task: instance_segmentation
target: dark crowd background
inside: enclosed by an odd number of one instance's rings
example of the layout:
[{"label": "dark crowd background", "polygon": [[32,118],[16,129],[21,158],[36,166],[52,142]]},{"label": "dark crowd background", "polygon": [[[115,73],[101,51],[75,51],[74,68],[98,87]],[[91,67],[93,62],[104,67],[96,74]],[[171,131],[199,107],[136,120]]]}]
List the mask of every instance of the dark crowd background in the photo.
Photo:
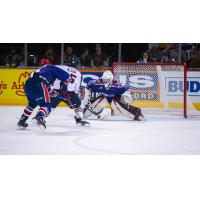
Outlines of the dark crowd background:
[{"label": "dark crowd background", "polygon": [[59,43],[30,43],[26,44],[22,43],[0,43],[0,66],[4,68],[33,67],[37,67],[42,65],[42,59],[48,59],[49,63],[56,64],[63,64],[67,65],[71,62],[72,58],[77,58],[80,63],[80,68],[97,68],[101,69],[105,68],[109,68],[113,62],[138,62],[142,63],[153,62],[158,62],[167,63],[178,62],[187,63],[187,68],[191,70],[200,70],[200,44],[198,43],[127,43],[67,43],[63,44]]}]

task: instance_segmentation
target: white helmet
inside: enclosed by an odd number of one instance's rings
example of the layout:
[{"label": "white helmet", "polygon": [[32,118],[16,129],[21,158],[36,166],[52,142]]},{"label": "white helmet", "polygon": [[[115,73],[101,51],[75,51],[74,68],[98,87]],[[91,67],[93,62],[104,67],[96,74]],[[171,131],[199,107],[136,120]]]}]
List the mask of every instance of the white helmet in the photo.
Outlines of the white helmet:
[{"label": "white helmet", "polygon": [[113,75],[111,71],[106,70],[103,74],[102,76],[102,80],[104,84],[106,89],[109,88],[109,87],[113,80]]}]

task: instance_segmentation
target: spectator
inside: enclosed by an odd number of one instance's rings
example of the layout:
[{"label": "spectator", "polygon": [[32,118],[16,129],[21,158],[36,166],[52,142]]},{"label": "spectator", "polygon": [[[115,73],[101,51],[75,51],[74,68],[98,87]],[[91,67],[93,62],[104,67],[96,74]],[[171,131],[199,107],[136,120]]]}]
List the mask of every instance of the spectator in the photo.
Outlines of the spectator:
[{"label": "spectator", "polygon": [[66,49],[66,51],[64,53],[64,64],[68,66],[72,63],[71,62],[72,58],[77,57],[76,54],[73,53],[73,48],[70,46],[69,45]]},{"label": "spectator", "polygon": [[148,51],[151,58],[151,61],[154,62],[160,62],[162,57],[162,52],[159,48],[158,45],[154,44],[150,50]]},{"label": "spectator", "polygon": [[89,50],[87,49],[85,49],[83,53],[80,57],[81,65],[83,67],[91,67],[91,57],[89,53]]},{"label": "spectator", "polygon": [[190,70],[194,70],[198,68],[200,71],[200,56],[199,51],[195,46],[191,51],[190,59],[191,57],[191,59],[188,65],[188,69]]},{"label": "spectator", "polygon": [[11,52],[6,56],[5,61],[6,67],[13,68],[15,68],[19,65],[20,61],[20,56],[17,54],[16,53],[15,49],[11,49]]},{"label": "spectator", "polygon": [[79,69],[81,67],[81,63],[79,57],[74,57],[71,59],[71,63],[67,66],[73,67]]},{"label": "spectator", "polygon": [[145,63],[150,62],[150,57],[148,52],[144,52],[141,59],[138,61],[136,62],[141,63]]},{"label": "spectator", "polygon": [[96,53],[92,55],[91,62],[91,67],[95,68],[99,68],[99,69],[103,68],[107,66],[107,58],[106,56],[102,51],[101,47],[99,45],[97,46],[96,47]]},{"label": "spectator", "polygon": [[27,59],[27,66],[25,64],[25,49],[23,48],[19,56],[20,56],[20,59],[19,68],[24,67],[25,67],[32,66],[30,67],[35,66],[37,66],[37,56],[32,54],[29,54],[29,52],[27,52],[27,56],[28,54]]},{"label": "spectator", "polygon": [[19,67],[22,67],[23,66],[24,68],[25,64],[25,49],[23,48],[20,54],[20,60]]},{"label": "spectator", "polygon": [[24,64],[26,64],[25,61],[25,49],[23,48],[19,56],[20,57],[19,68],[31,66],[31,67],[36,66],[37,66],[37,55],[29,54],[29,52],[27,52],[27,65]]},{"label": "spectator", "polygon": [[167,43],[159,43],[157,44],[159,49],[163,50],[168,47],[169,44]]},{"label": "spectator", "polygon": [[37,66],[38,64],[38,59],[37,55],[31,54],[27,56],[29,57],[28,58],[27,63],[28,61],[28,66]]},{"label": "spectator", "polygon": [[49,47],[46,51],[43,57],[43,59],[46,59],[51,60],[49,61],[53,64],[60,64],[60,60],[58,56],[55,52],[55,50],[51,47]]},{"label": "spectator", "polygon": [[3,55],[0,54],[0,66],[4,65],[4,60],[5,60]]},{"label": "spectator", "polygon": [[113,51],[109,57],[108,55],[108,67],[110,67],[110,69],[113,63],[118,61],[118,59],[114,52]]},{"label": "spectator", "polygon": [[[179,44],[178,44],[172,43],[174,44],[170,44],[163,50],[162,54],[163,52],[162,62],[178,62],[179,60],[178,61],[179,55]],[[182,49],[181,54],[181,62],[185,62],[184,63],[187,61],[187,56],[186,54]]]}]

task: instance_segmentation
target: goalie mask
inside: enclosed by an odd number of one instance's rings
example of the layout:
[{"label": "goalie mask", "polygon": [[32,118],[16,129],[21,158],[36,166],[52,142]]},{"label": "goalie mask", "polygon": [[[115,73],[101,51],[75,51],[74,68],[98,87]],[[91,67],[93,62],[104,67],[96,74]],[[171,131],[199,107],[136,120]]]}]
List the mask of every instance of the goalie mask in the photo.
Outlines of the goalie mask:
[{"label": "goalie mask", "polygon": [[106,89],[108,89],[111,84],[113,80],[113,75],[111,71],[105,71],[102,76],[102,80]]}]

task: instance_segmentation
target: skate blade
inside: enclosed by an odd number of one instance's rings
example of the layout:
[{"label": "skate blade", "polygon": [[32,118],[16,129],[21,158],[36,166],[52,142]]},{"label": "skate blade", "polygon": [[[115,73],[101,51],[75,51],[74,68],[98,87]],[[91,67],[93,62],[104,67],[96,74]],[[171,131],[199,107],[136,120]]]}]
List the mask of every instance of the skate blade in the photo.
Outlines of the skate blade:
[{"label": "skate blade", "polygon": [[143,117],[145,116],[143,116],[139,117],[140,120],[138,121],[145,121],[147,120]]},{"label": "skate blade", "polygon": [[144,117],[138,120],[133,120],[134,122],[138,122],[139,123],[147,121],[147,119],[145,119]]},{"label": "skate blade", "polygon": [[27,127],[25,127],[17,126],[16,130],[28,130]]},{"label": "skate blade", "polygon": [[107,115],[98,115],[97,118],[99,120],[103,120],[107,118],[109,116]]},{"label": "skate blade", "polygon": [[88,124],[76,124],[76,126],[81,127],[90,127],[92,125]]},{"label": "skate blade", "polygon": [[92,126],[89,124],[86,124],[81,126],[90,127]]}]

